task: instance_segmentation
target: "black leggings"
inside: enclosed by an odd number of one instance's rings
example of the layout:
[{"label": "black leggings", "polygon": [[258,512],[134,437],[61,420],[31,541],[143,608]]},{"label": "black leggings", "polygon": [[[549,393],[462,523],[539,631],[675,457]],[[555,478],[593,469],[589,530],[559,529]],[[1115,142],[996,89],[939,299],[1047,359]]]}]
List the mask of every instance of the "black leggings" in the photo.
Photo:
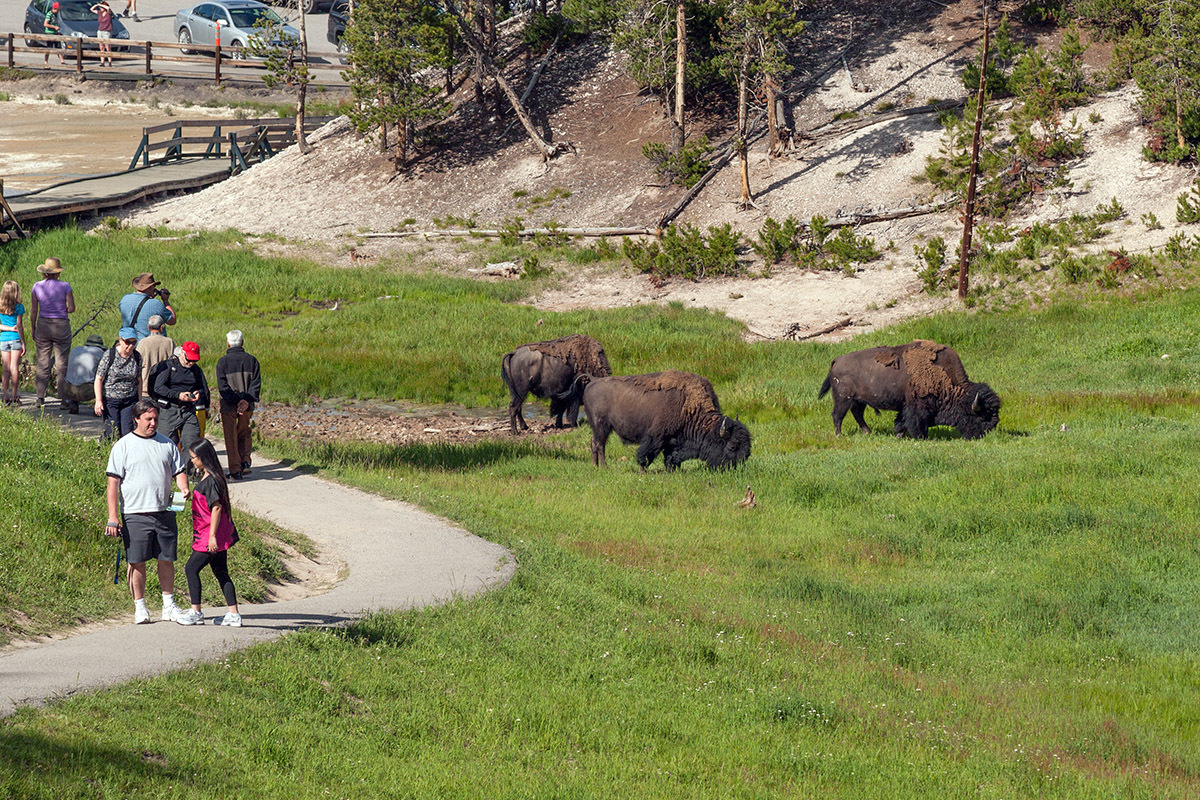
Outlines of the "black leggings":
[{"label": "black leggings", "polygon": [[232,606],[237,604],[235,588],[229,576],[227,561],[228,551],[214,552],[202,552],[193,550],[186,565],[185,570],[191,605],[201,605],[201,595],[200,572],[206,566],[211,565],[213,574],[217,579],[223,593],[226,604]]}]

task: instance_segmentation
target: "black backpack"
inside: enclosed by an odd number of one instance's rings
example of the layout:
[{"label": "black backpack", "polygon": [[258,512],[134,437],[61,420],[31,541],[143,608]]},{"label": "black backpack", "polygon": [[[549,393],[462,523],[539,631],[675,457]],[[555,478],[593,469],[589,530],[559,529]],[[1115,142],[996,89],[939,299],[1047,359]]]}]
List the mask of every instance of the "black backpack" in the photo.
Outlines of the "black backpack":
[{"label": "black backpack", "polygon": [[166,369],[174,370],[178,367],[181,368],[175,358],[171,357],[159,362],[152,367],[148,375],[147,388],[147,394],[161,406],[166,407],[169,403],[171,399],[162,397],[154,392],[154,388],[158,378]]}]

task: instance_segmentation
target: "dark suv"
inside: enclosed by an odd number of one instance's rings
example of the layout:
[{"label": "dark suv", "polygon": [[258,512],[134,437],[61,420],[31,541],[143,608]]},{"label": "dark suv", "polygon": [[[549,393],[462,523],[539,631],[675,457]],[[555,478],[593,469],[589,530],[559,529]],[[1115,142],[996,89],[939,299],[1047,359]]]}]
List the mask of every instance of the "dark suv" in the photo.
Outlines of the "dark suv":
[{"label": "dark suv", "polygon": [[331,8],[328,16],[327,41],[334,45],[339,53],[345,54],[349,49],[342,38],[350,17],[349,4],[344,0],[337,0]]}]

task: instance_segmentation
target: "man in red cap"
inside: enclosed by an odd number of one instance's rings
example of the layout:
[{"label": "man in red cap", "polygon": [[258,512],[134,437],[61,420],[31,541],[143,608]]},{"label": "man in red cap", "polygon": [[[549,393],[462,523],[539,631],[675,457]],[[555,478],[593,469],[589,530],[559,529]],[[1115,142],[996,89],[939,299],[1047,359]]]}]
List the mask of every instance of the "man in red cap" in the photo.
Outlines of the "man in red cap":
[{"label": "man in red cap", "polygon": [[184,453],[201,435],[196,410],[209,408],[209,391],[203,371],[199,368],[200,348],[195,341],[187,341],[179,349],[178,354],[165,362],[149,377],[149,393],[162,409],[158,425],[158,431],[176,442]]},{"label": "man in red cap", "polygon": [[[61,26],[59,21],[60,11],[60,5],[57,1],[52,3],[50,10],[47,11],[44,20],[44,33],[52,35],[61,35]],[[62,53],[60,51],[58,55],[60,65],[65,63]],[[53,45],[61,50],[63,46],[63,42],[57,42]],[[44,54],[44,63],[48,65],[48,61],[49,53]]]}]

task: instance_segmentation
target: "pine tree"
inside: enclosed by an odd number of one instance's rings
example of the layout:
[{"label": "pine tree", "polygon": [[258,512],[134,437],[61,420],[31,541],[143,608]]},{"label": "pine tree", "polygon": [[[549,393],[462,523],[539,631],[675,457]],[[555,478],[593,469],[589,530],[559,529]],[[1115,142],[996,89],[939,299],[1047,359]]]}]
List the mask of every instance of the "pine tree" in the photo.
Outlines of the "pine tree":
[{"label": "pine tree", "polygon": [[1195,0],[1139,0],[1141,24],[1126,41],[1133,75],[1142,93],[1141,105],[1143,113],[1151,122],[1156,134],[1144,150],[1147,159],[1177,162],[1194,159],[1197,144],[1200,140],[1200,52],[1195,44],[1200,41],[1200,4]]},{"label": "pine tree", "polygon": [[422,71],[433,68],[446,68],[451,58],[447,28],[453,23],[434,7],[420,0],[356,0],[353,16],[343,36],[349,47],[350,68],[342,74],[350,84],[357,107],[348,115],[361,133],[379,127],[385,143],[387,125],[394,125],[397,129],[395,164],[397,170],[406,169],[418,122],[445,118],[451,109],[447,99],[439,96],[440,90],[423,80]]}]

